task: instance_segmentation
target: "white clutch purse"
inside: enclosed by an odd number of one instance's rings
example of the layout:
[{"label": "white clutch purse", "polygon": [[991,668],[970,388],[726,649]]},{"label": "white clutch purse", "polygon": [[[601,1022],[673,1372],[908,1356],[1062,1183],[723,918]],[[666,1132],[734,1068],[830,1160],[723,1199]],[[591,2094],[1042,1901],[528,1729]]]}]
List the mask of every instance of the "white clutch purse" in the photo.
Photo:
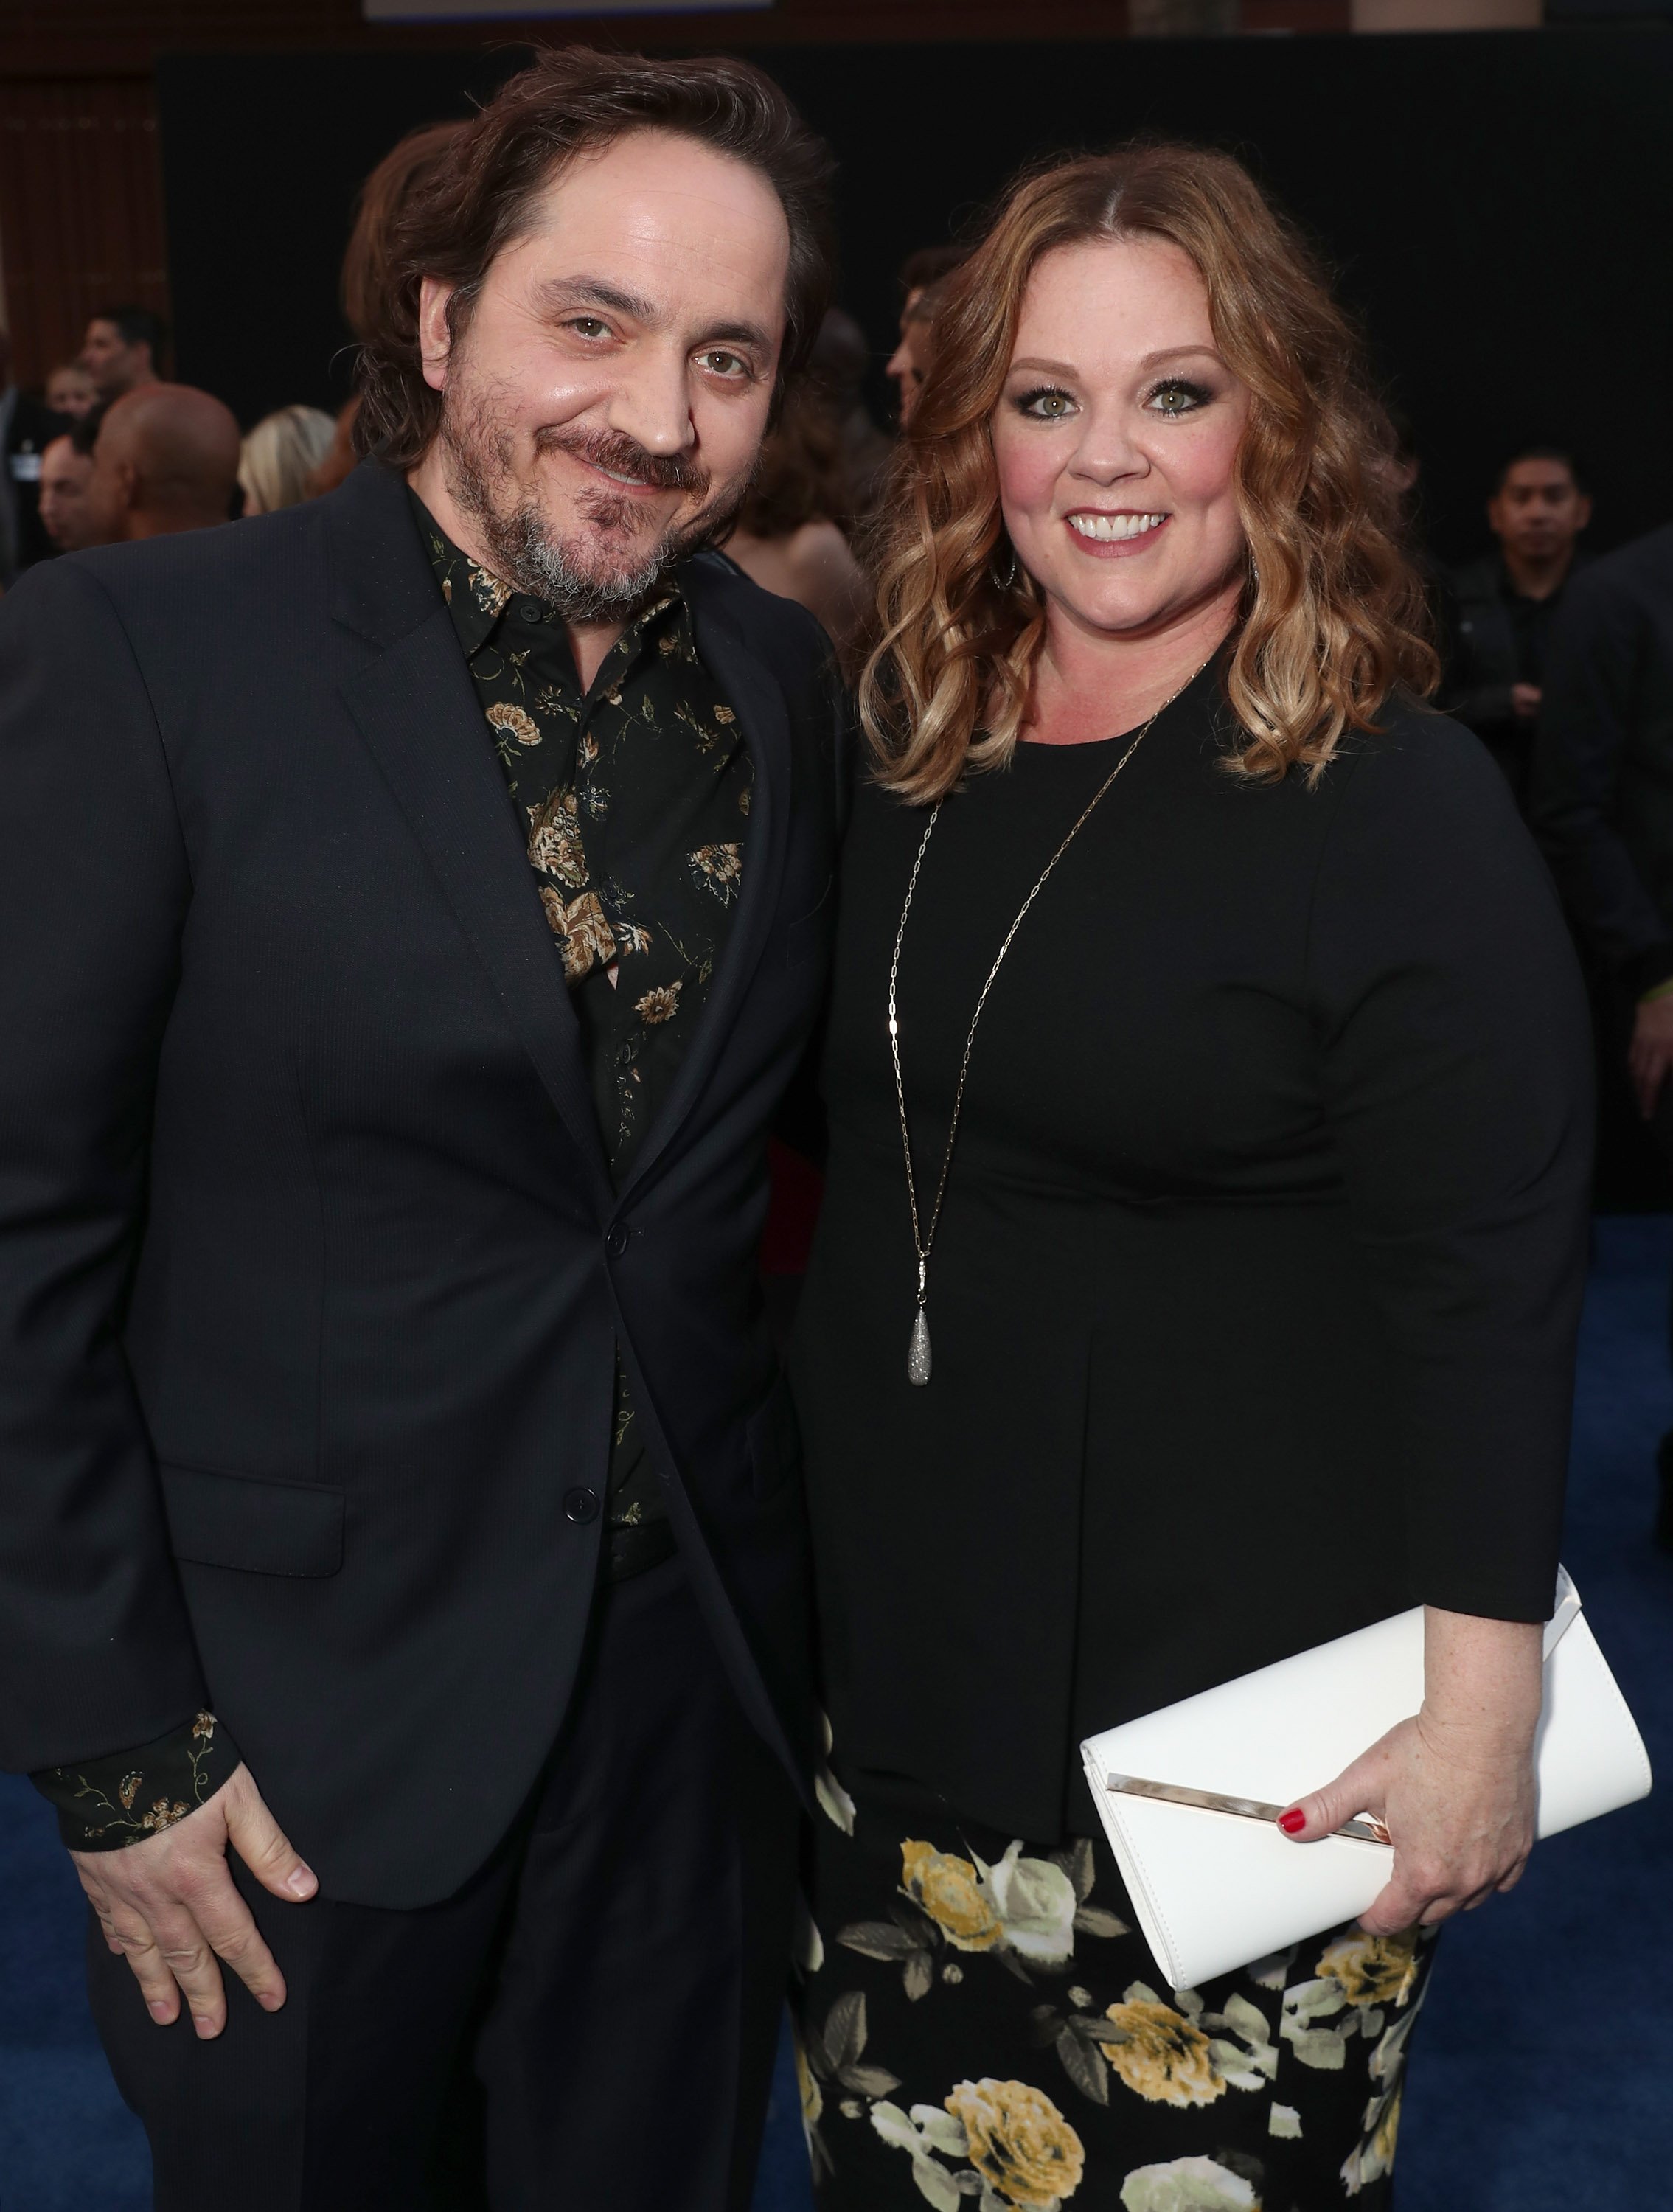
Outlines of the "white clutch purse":
[{"label": "white clutch purse", "polygon": [[[1367,1908],[1388,1880],[1391,1848],[1364,1821],[1306,1845],[1292,1843],[1273,1825],[1278,1811],[1338,1774],[1394,1725],[1418,1711],[1424,1692],[1424,1611],[1418,1607],[1090,1738],[1081,1747],[1088,1781],[1143,1932],[1170,1988],[1191,1988],[1353,1919]],[[1536,1747],[1538,1836],[1547,1837],[1647,1796],[1652,1779],[1644,1743],[1583,1614],[1572,1579],[1560,1571],[1559,1605],[1545,1632],[1544,1705]]]}]

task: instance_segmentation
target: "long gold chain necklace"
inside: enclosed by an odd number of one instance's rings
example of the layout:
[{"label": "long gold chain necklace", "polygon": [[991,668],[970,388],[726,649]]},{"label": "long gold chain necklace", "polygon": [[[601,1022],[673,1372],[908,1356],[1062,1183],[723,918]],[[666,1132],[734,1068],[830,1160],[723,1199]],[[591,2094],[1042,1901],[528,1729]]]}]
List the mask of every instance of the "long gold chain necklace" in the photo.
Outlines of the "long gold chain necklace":
[{"label": "long gold chain necklace", "polygon": [[902,1068],[897,998],[898,970],[906,926],[927,851],[940,816],[943,800],[934,806],[910,873],[893,949],[889,980],[888,1027],[897,1099],[914,1247],[917,1261],[916,1311],[910,1338],[907,1366],[908,1382],[919,1387],[928,1384],[932,1371],[931,1342],[927,1316],[927,1283],[929,1261],[942,1211],[977,1027],[1000,969],[1027,915],[1061,860],[1160,716],[1194,680],[1198,671],[1158,707],[1136,733],[1049,860],[1008,929],[979,994],[964,1044],[957,1084],[948,1136],[927,1231],[922,1227]]}]

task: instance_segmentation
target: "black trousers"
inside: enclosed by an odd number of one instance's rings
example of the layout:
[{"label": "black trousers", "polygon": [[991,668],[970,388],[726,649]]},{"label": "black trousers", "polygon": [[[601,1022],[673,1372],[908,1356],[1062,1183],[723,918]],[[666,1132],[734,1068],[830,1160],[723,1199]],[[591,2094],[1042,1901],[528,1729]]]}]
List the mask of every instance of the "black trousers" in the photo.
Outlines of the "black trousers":
[{"label": "black trousers", "polygon": [[185,2017],[166,2029],[151,2022],[127,1966],[90,1927],[89,1978],[95,2019],[121,2093],[148,2128],[161,2212],[744,2212],[750,2197],[785,1984],[795,1887],[798,1810],[788,1780],[740,1713],[677,1559],[600,1593],[587,1667],[565,1729],[515,1830],[461,1893],[423,1911],[391,1911],[329,1900],[288,1906],[234,1870],[289,1984],[283,2010],[265,2015],[228,1972],[229,2019],[221,2039],[199,2042]]}]

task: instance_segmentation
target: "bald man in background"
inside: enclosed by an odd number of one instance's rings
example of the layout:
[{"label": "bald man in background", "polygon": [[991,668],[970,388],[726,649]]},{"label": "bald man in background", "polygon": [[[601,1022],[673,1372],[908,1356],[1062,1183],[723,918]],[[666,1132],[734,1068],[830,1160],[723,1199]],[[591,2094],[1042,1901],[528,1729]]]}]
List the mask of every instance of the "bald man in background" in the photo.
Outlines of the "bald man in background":
[{"label": "bald man in background", "polygon": [[229,518],[240,452],[240,434],[235,417],[222,402],[196,387],[152,382],[113,401],[102,417],[94,450],[94,471],[88,490],[89,522],[97,544],[131,541],[219,525]]}]

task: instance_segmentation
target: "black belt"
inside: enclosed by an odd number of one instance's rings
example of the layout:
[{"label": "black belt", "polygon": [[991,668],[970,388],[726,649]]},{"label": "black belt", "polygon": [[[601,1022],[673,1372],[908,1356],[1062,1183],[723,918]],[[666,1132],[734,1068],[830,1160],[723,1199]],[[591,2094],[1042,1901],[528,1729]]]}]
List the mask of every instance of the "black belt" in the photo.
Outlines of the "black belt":
[{"label": "black belt", "polygon": [[620,1583],[644,1572],[673,1556],[678,1547],[669,1521],[665,1516],[650,1521],[611,1525],[605,1529],[605,1552],[602,1567],[603,1579],[611,1583]]}]

